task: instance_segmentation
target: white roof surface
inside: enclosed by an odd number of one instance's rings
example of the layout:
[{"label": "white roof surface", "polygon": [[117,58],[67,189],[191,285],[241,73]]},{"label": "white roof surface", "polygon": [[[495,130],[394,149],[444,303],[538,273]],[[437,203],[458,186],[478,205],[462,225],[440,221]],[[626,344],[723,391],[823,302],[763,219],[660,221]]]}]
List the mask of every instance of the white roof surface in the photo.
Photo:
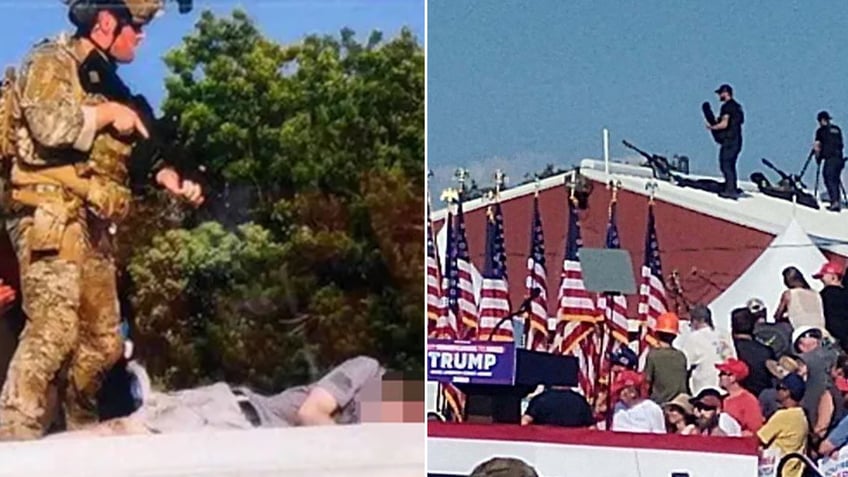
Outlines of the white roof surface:
[{"label": "white roof surface", "polygon": [[[776,236],[785,230],[794,217],[817,246],[848,258],[848,210],[836,213],[823,209],[817,210],[794,204],[788,201],[764,195],[757,190],[756,185],[750,182],[741,181],[740,186],[745,192],[745,196],[736,201],[720,198],[715,194],[695,189],[681,187],[671,183],[652,179],[650,169],[636,166],[611,164],[609,177],[604,170],[604,162],[589,159],[581,161],[580,172],[590,179],[605,182],[612,180],[621,181],[623,189],[648,196],[647,184],[652,181],[658,185],[654,198],[733,223],[771,234]],[[703,178],[695,176],[688,176],[693,179]]]},{"label": "white roof surface", "polygon": [[[684,188],[671,183],[653,179],[650,168],[624,164],[610,163],[610,174],[605,173],[604,161],[585,159],[580,162],[580,173],[592,180],[607,183],[611,180],[620,181],[622,188],[631,192],[648,196],[647,184],[652,183],[658,184],[654,194],[656,199],[733,223],[771,234],[776,236],[786,229],[794,217],[817,246],[848,258],[848,210],[844,209],[841,213],[828,212],[824,208],[817,210],[794,204],[788,201],[767,196],[759,192],[755,184],[741,180],[738,186],[745,191],[745,196],[736,201],[720,198],[715,194],[691,188]],[[501,202],[533,193],[536,186],[532,183],[505,190],[501,194]],[[542,179],[539,184],[539,191],[563,186],[567,173]],[[463,207],[466,212],[488,205],[487,199],[481,198],[465,202]],[[432,217],[436,220],[444,218],[447,209],[441,209],[433,212]],[[690,179],[717,178],[690,175]]]},{"label": "white roof surface", "polygon": [[[797,221],[792,220],[786,230],[774,239],[752,265],[709,305],[716,328],[730,331],[730,313],[735,308],[744,306],[747,300],[753,297],[762,299],[771,315],[776,308],[784,288],[781,271],[788,266],[795,266],[801,270],[805,276],[809,277],[819,269],[826,259],[819,249],[812,245],[812,241]],[[822,284],[817,280],[811,280],[810,285],[818,291]]]},{"label": "white roof surface", "polygon": [[56,438],[37,441],[0,443],[0,476],[55,477],[173,476],[330,477],[417,477],[425,473],[425,423],[405,424],[369,424],[304,428],[286,428],[103,437]]}]

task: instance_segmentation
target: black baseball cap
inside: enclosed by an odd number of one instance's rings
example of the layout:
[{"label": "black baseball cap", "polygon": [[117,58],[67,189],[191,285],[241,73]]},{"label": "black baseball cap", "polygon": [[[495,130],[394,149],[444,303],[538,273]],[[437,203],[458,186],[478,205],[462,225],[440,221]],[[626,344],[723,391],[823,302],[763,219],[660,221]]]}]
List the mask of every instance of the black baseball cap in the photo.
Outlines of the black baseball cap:
[{"label": "black baseball cap", "polygon": [[728,84],[722,84],[716,91],[715,89],[715,93],[720,94],[724,92],[728,93],[733,94],[733,88]]},{"label": "black baseball cap", "polygon": [[817,115],[817,120],[819,121],[824,120],[822,119],[828,120],[832,119],[828,112],[826,111],[820,111]]},{"label": "black baseball cap", "polygon": [[617,364],[625,367],[629,369],[636,369],[638,365],[638,357],[634,351],[627,346],[622,346],[619,350],[612,352],[610,358],[613,364]]},{"label": "black baseball cap", "polygon": [[806,389],[805,381],[797,374],[793,372],[788,374],[781,379],[778,384],[778,389],[784,388],[789,392],[792,399],[796,401],[801,401],[805,395]]}]

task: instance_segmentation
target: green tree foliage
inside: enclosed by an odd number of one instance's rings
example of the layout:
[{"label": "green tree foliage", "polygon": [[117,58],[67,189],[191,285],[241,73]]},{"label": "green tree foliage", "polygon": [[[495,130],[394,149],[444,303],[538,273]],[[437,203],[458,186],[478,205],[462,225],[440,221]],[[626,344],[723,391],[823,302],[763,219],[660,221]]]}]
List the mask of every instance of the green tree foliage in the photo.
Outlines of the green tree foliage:
[{"label": "green tree foliage", "polygon": [[189,161],[202,167],[209,203],[196,213],[178,214],[161,195],[147,195],[123,238],[140,350],[156,380],[168,386],[184,386],[221,379],[270,390],[300,382],[357,353],[374,356],[392,368],[423,373],[423,291],[424,71],[424,51],[407,29],[388,42],[376,31],[362,44],[346,29],[338,36],[310,36],[293,45],[280,45],[263,36],[245,13],[237,11],[225,19],[204,12],[193,33],[165,57],[172,74],[166,80],[168,95],[161,109],[177,124],[179,143]]},{"label": "green tree foliage", "polygon": [[495,189],[494,186],[481,187],[473,177],[470,181],[470,185],[465,187],[467,187],[462,196],[463,201],[467,201],[483,197],[485,197],[490,193],[494,193]]},{"label": "green tree foliage", "polygon": [[565,173],[570,170],[566,168],[558,167],[554,166],[554,164],[548,163],[545,168],[540,171],[533,173],[526,173],[523,178],[524,180],[517,185],[521,185],[534,182],[538,179],[542,179],[553,176]]}]

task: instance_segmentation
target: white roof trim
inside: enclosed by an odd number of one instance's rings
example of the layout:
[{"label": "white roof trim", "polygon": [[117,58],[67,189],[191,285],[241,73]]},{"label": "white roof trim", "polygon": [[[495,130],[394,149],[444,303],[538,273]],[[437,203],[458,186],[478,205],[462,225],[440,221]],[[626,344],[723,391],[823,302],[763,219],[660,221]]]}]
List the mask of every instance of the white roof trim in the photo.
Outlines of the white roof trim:
[{"label": "white roof trim", "polygon": [[[525,184],[504,190],[500,194],[500,199],[501,203],[530,194],[534,193],[536,189],[536,182]],[[566,177],[574,172],[568,172],[545,178],[539,181],[539,192],[560,186],[564,187]],[[463,211],[467,213],[476,209],[488,206],[490,202],[484,197],[463,202]],[[437,210],[432,211],[431,216],[433,220],[440,220],[446,217],[447,208],[442,208]]]},{"label": "white roof trim", "polygon": [[422,445],[426,432],[425,423],[374,424],[353,425],[180,432],[164,434],[96,437],[64,435],[35,441],[3,442],[0,446],[0,476],[57,477],[102,477],[122,475],[231,477],[244,475],[257,476],[318,477],[410,477],[420,475],[426,463]]},{"label": "white roof trim", "polygon": [[[610,164],[610,175],[605,174],[603,160],[585,159],[580,162],[580,173],[590,179],[603,183],[613,180],[620,181],[624,190],[646,196],[650,195],[645,186],[650,182],[656,182],[655,199],[749,228],[777,236],[786,229],[793,217],[807,232],[817,246],[848,258],[848,210],[844,210],[839,214],[822,209],[816,210],[759,193],[755,184],[747,181],[740,181],[739,186],[747,195],[737,201],[723,199],[714,194],[695,189],[681,187],[669,182],[653,180],[650,168],[614,163]],[[501,192],[501,202],[531,194],[536,190],[533,182]],[[540,181],[539,192],[558,186],[564,186],[565,178],[571,172],[546,178]],[[488,205],[488,199],[480,198],[463,203],[464,212],[469,212]],[[433,220],[444,219],[447,210],[443,208],[432,213]],[[689,175],[690,179],[715,178],[705,176]]]}]

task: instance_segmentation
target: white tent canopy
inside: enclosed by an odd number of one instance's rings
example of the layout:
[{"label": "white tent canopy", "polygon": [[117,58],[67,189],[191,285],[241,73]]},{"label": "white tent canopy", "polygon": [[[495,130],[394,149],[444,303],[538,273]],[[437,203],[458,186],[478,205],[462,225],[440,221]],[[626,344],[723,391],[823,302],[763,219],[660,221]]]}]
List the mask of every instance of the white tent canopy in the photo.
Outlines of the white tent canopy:
[{"label": "white tent canopy", "polygon": [[800,270],[814,289],[821,290],[821,283],[817,280],[813,280],[812,276],[827,260],[802,227],[793,219],[782,233],[776,237],[747,270],[740,276],[719,296],[709,305],[716,328],[730,332],[730,314],[733,309],[743,306],[751,298],[759,298],[767,305],[769,317],[778,305],[780,296],[785,288],[781,272],[785,267],[794,266]]}]

